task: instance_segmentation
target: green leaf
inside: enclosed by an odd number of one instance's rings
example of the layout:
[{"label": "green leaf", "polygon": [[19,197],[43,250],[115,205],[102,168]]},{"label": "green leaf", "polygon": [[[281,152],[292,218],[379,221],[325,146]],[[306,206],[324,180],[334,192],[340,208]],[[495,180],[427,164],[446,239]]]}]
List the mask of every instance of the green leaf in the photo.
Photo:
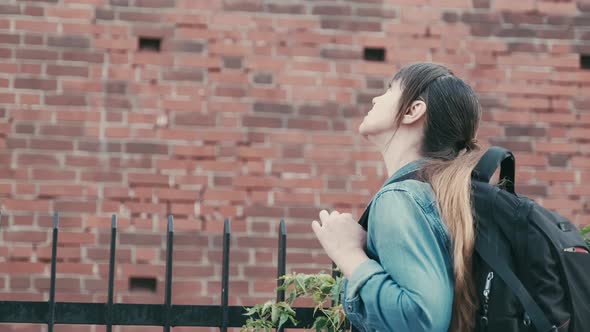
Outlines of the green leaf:
[{"label": "green leaf", "polygon": [[268,314],[269,309],[271,309],[273,303],[271,302],[273,301],[268,301],[263,305],[261,314],[264,315]]},{"label": "green leaf", "polygon": [[280,316],[279,322],[277,326],[277,329],[280,329],[286,321],[290,318],[288,314],[284,313],[283,312]]},{"label": "green leaf", "polygon": [[278,307],[275,305],[273,305],[271,309],[271,322],[274,324],[276,324],[278,317],[279,313],[278,311]]}]

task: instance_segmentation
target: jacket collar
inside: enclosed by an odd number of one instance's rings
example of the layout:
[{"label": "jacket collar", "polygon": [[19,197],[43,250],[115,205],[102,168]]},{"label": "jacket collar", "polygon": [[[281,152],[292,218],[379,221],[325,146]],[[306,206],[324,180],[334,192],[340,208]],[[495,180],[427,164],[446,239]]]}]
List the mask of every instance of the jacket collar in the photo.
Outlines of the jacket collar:
[{"label": "jacket collar", "polygon": [[423,165],[428,159],[429,158],[421,158],[410,162],[406,164],[400,168],[385,182],[383,186],[385,186],[396,181],[398,179],[404,176],[421,168]]}]

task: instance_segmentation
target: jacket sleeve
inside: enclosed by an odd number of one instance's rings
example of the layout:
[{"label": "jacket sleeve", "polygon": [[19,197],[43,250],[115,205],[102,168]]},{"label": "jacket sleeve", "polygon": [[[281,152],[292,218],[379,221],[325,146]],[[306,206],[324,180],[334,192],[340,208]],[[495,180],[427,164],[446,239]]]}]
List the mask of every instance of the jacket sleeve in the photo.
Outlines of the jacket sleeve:
[{"label": "jacket sleeve", "polygon": [[[355,269],[345,284],[343,305],[345,313],[350,316],[353,323],[360,321],[372,330],[447,332],[450,323],[453,297],[453,277],[449,254],[435,227],[429,223],[426,213],[409,192],[399,189],[392,189],[383,192],[376,197],[371,208],[369,235],[377,252],[380,262],[370,259]],[[438,218],[437,211],[429,211],[433,214]]]}]

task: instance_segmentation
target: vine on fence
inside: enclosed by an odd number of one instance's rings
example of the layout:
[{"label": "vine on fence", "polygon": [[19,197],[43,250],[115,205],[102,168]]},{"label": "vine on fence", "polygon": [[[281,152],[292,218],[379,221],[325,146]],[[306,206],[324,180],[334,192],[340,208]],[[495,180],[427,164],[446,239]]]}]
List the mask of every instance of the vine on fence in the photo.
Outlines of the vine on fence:
[{"label": "vine on fence", "polygon": [[[283,284],[276,290],[286,290],[287,300],[279,302],[273,301],[268,301],[247,309],[246,315],[250,316],[241,330],[243,332],[252,332],[257,331],[271,332],[273,328],[281,328],[288,320],[294,325],[298,324],[295,318],[295,312],[291,307],[296,298],[311,298],[315,305],[314,310],[314,316],[319,311],[323,314],[316,317],[311,329],[315,329],[315,331],[339,332],[344,331],[346,317],[339,297],[343,284],[343,277],[334,278],[330,275],[322,272],[318,274],[304,274],[300,273],[288,274],[281,277]],[[328,300],[332,300],[330,306],[326,307]]]}]

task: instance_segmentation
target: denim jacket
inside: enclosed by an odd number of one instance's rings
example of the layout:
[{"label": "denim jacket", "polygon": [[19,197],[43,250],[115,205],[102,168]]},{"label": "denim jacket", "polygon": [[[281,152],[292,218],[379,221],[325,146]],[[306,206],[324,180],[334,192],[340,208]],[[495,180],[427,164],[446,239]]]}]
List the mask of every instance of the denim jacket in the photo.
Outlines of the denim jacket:
[{"label": "denim jacket", "polygon": [[350,278],[345,278],[341,296],[345,314],[355,328],[360,331],[400,332],[446,332],[450,324],[452,309],[454,283],[450,242],[448,231],[439,214],[434,194],[429,184],[413,180],[408,180],[392,183],[390,182],[419,168],[423,159],[411,162],[400,169],[388,179],[370,203],[370,211],[368,224],[366,253],[370,259],[364,262],[354,270]]}]

